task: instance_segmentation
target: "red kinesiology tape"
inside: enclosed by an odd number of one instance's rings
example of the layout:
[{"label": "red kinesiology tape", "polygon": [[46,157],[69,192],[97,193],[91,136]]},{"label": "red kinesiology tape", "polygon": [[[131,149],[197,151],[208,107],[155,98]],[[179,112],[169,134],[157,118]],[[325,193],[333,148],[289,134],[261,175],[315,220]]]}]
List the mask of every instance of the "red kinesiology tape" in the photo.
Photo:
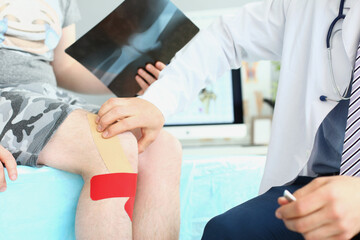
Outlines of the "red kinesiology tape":
[{"label": "red kinesiology tape", "polygon": [[132,216],[135,197],[136,191],[137,177],[137,173],[112,173],[108,174],[98,175],[92,177],[90,181],[90,196],[93,201],[110,198],[125,197],[129,197],[129,198],[125,205],[125,210],[132,221]]}]

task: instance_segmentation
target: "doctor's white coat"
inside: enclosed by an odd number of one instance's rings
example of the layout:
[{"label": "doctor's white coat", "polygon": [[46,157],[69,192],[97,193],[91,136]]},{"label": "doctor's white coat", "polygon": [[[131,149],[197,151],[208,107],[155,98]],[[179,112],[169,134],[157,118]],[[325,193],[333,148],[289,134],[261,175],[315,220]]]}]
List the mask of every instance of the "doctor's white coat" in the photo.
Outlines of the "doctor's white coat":
[{"label": "doctor's white coat", "polygon": [[[307,164],[318,128],[328,113],[336,106],[336,102],[331,101],[323,102],[319,100],[319,96],[325,95],[331,98],[339,99],[331,80],[330,69],[328,65],[326,45],[326,36],[329,26],[338,13],[340,0],[266,0],[245,5],[235,16],[224,16],[207,29],[202,31],[183,49],[178,53],[166,69],[162,72],[158,81],[152,85],[142,97],[157,106],[166,117],[182,109],[196,97],[200,89],[204,87],[205,81],[213,81],[228,69],[240,67],[241,61],[272,60],[281,60],[282,65],[273,120],[272,133],[264,175],[262,181],[260,192],[264,192],[271,187],[285,184],[292,181],[299,175],[308,175]],[[344,11],[346,18],[338,23],[335,29],[342,29],[333,36],[332,48],[334,74],[337,84],[342,92],[349,85],[357,47],[360,37],[360,0],[346,0]]]}]

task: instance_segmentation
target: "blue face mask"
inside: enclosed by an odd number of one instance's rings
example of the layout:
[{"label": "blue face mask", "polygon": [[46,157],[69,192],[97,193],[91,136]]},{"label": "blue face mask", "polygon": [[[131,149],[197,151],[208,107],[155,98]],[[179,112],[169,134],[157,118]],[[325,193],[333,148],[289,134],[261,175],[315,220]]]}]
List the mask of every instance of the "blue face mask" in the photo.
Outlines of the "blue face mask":
[{"label": "blue face mask", "polygon": [[46,30],[45,41],[45,45],[50,49],[55,49],[58,43],[59,43],[60,37],[47,23],[45,26]]},{"label": "blue face mask", "polygon": [[5,39],[5,33],[7,32],[8,26],[8,21],[5,17],[4,19],[0,20],[0,43],[4,41]]}]

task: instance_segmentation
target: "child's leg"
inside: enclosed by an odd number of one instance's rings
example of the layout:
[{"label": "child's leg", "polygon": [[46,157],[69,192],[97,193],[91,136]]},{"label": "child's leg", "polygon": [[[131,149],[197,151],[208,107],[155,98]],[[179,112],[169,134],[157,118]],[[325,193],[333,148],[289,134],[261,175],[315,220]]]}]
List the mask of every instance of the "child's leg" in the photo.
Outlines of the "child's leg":
[{"label": "child's leg", "polygon": [[181,147],[178,141],[172,136],[163,130],[154,142],[147,148],[145,152],[139,155],[138,184],[135,202],[133,221],[133,235],[136,240],[152,239],[157,240],[171,240],[179,238],[180,218],[180,195],[179,191],[180,185],[181,157]]},{"label": "child's leg", "polygon": [[[39,155],[39,159],[38,163],[66,171],[80,174],[84,180],[84,184],[79,201],[76,216],[76,231],[77,239],[132,239],[132,228],[130,218],[123,208],[129,197],[112,198],[95,201],[91,200],[90,195],[90,180],[94,175],[105,174],[109,173],[95,145],[91,134],[87,117],[87,112],[78,110],[71,113],[59,128],[52,138]],[[127,158],[134,170],[137,170],[137,144],[136,139],[133,134],[129,133],[119,134],[120,142]]]},{"label": "child's leg", "polygon": [[[148,239],[165,240],[178,239],[180,223],[180,196],[179,192],[181,161],[181,147],[178,141],[163,130],[154,143],[150,145],[146,151],[139,156],[139,172],[133,219],[133,229],[128,215],[124,210],[124,205],[129,198],[116,198],[94,201],[90,200],[90,180],[94,175],[105,174],[109,172],[101,158],[96,146],[93,141],[87,120],[86,112],[78,110],[73,112],[69,116],[59,128],[53,137],[40,154],[38,163],[82,175],[85,183],[79,201],[76,219],[76,230],[78,239],[131,239],[133,230],[134,239]],[[123,149],[134,170],[137,170],[137,161],[138,155],[136,138],[130,133],[119,134],[120,141]]]}]

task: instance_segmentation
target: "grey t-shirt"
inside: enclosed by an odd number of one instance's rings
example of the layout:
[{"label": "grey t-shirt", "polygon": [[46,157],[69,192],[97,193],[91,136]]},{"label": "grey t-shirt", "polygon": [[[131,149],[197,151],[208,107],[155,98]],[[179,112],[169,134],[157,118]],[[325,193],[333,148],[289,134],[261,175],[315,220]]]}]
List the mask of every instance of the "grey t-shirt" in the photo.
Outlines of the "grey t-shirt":
[{"label": "grey t-shirt", "polygon": [[75,22],[81,17],[77,5],[76,0],[0,0],[0,84],[4,85],[22,83],[28,83],[34,81],[46,82],[55,84],[55,77],[50,63],[53,59],[54,50],[58,44],[61,37],[63,28]]}]

